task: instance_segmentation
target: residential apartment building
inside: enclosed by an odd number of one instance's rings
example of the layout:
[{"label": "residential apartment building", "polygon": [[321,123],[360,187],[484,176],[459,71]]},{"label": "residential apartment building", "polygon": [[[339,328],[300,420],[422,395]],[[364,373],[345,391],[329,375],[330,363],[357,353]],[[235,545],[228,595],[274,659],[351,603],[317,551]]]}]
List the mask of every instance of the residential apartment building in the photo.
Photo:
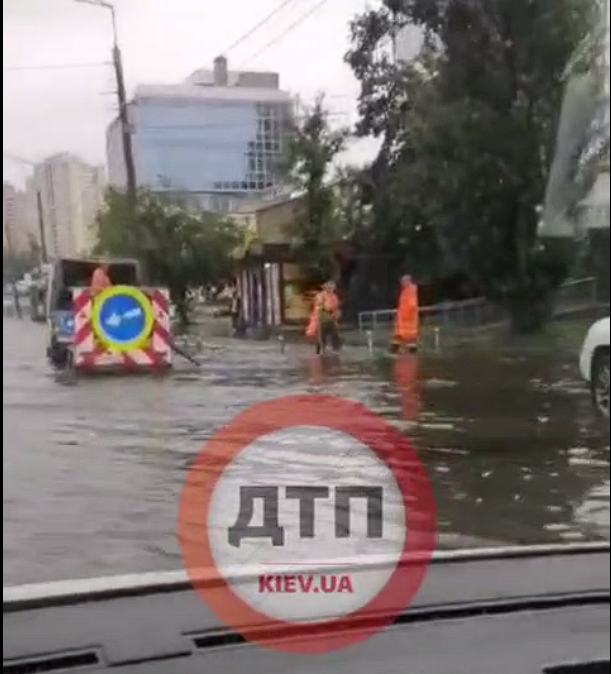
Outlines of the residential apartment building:
[{"label": "residential apartment building", "polygon": [[27,199],[26,193],[16,188],[11,184],[7,182],[3,182],[3,249],[13,252],[18,253],[28,252],[30,248],[30,238],[31,236],[30,223],[28,216]]},{"label": "residential apartment building", "polygon": [[[224,56],[214,60],[214,70],[197,70],[182,83],[174,85],[144,85],[137,88],[129,109],[133,148],[138,184],[156,191],[180,194],[202,209],[226,212],[233,209],[239,200],[275,196],[282,190],[278,174],[278,164],[283,152],[287,130],[293,115],[294,102],[290,94],[279,89],[279,74],[270,72],[229,72]],[[110,185],[122,188],[125,184],[125,169],[120,121],[114,120],[107,129],[107,159]]]},{"label": "residential apartment building", "polygon": [[97,213],[103,202],[105,186],[104,167],[88,165],[78,157],[67,153],[61,153],[49,157],[35,165],[33,173],[26,183],[29,219],[32,224],[37,218],[37,192],[41,197],[47,253],[51,258],[84,255],[90,253],[97,240],[97,234],[95,226]]}]

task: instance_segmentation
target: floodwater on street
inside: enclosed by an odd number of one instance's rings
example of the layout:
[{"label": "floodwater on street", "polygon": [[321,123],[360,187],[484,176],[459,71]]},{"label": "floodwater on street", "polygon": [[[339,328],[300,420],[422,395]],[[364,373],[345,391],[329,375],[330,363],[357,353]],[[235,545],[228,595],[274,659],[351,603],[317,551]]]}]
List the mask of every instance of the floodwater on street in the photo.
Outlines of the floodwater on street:
[{"label": "floodwater on street", "polygon": [[[211,435],[247,406],[289,393],[320,392],[358,400],[398,425],[411,439],[431,477],[438,508],[440,548],[609,539],[609,425],[597,417],[576,369],[575,353],[530,354],[463,351],[371,361],[361,352],[347,350],[339,363],[323,363],[304,345],[289,345],[283,354],[275,342],[216,341],[225,348],[203,352],[200,370],[186,364],[165,378],[98,378],[69,383],[58,381],[44,360],[45,327],[23,320],[3,319],[4,585],[134,572],[183,568],[177,537],[177,514],[181,488],[192,461]],[[299,452],[276,468],[298,470]]]}]

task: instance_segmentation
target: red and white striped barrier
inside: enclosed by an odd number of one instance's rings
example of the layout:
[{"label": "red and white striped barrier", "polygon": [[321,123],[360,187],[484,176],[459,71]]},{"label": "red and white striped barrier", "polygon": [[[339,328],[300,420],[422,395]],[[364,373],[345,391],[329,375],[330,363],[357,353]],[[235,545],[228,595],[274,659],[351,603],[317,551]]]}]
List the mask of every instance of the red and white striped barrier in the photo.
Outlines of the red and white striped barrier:
[{"label": "red and white striped barrier", "polygon": [[154,327],[145,347],[124,351],[109,350],[95,335],[92,318],[93,312],[93,298],[88,288],[74,288],[73,293],[73,307],[75,318],[75,333],[73,345],[73,361],[75,369],[84,370],[122,369],[130,370],[151,369],[162,369],[170,367],[172,363],[171,332],[169,310],[169,293],[166,289],[154,288],[139,288],[151,302],[154,316]]}]

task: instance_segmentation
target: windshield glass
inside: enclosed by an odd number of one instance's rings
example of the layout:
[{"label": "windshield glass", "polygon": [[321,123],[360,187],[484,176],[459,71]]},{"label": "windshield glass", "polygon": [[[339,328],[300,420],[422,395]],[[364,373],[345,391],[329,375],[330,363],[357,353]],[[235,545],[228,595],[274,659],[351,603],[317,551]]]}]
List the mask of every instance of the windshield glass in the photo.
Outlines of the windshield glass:
[{"label": "windshield glass", "polygon": [[[183,570],[205,565],[234,570],[253,565],[355,559],[406,552],[609,541],[609,5],[595,0],[421,0],[294,5],[262,2],[215,8],[214,28],[192,3],[12,0],[4,3],[3,347],[4,585],[10,585],[143,572]],[[203,44],[224,54],[201,63]],[[72,266],[60,282],[58,262],[66,257]]]}]

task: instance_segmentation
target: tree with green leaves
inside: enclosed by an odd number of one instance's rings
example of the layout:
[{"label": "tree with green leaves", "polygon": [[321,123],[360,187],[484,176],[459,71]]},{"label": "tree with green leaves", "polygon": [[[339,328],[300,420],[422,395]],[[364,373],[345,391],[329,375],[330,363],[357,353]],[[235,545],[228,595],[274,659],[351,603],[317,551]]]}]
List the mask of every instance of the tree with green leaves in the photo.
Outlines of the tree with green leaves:
[{"label": "tree with green leaves", "polygon": [[[352,25],[352,48],[346,57],[362,87],[358,106],[361,114],[360,133],[380,136],[383,145],[372,167],[375,183],[374,211],[382,249],[388,250],[394,240],[418,253],[418,258],[448,274],[459,270],[468,274],[474,286],[490,297],[504,301],[512,312],[515,328],[524,331],[538,328],[545,317],[550,295],[566,274],[567,260],[545,247],[537,238],[538,206],[542,203],[555,144],[557,123],[562,103],[565,67],[590,30],[594,0],[383,0],[381,6],[356,18]],[[384,45],[406,24],[420,27],[425,41],[419,56],[410,63],[396,63]]]},{"label": "tree with green leaves", "polygon": [[343,128],[336,129],[331,126],[323,97],[319,95],[314,104],[290,131],[286,155],[282,163],[281,170],[289,184],[304,196],[305,206],[303,215],[297,219],[290,232],[305,262],[313,281],[317,281],[333,272],[333,247],[337,242],[339,233],[334,186],[332,179],[333,161],[344,148],[347,136],[347,130]]},{"label": "tree with green leaves", "polygon": [[[362,248],[372,258],[377,257],[385,262],[380,265],[371,264],[381,278],[371,279],[369,285],[387,289],[377,301],[389,301],[396,293],[397,276],[408,270],[421,281],[428,280],[440,270],[440,259],[435,231],[422,209],[421,176],[415,153],[404,136],[408,114],[415,115],[416,99],[423,110],[434,89],[435,54],[426,47],[412,63],[397,61],[390,46],[394,37],[408,22],[389,4],[358,16],[351,24],[352,47],[345,57],[361,86],[358,106],[360,117],[355,129],[358,136],[373,136],[381,142],[377,156],[368,168],[361,172],[362,197],[370,212],[369,235]],[[427,123],[424,116],[420,124]]]},{"label": "tree with green leaves", "polygon": [[116,257],[133,257],[142,263],[149,283],[168,287],[180,320],[185,325],[189,323],[188,289],[227,278],[233,267],[232,254],[241,240],[241,234],[235,224],[220,217],[216,214],[205,212],[197,213],[190,210],[180,203],[164,199],[149,192],[141,191],[138,196],[135,219],[130,219],[129,205],[124,194],[111,190],[107,193],[105,204],[98,216],[98,240],[96,253]]},{"label": "tree with green leaves", "polygon": [[368,176],[367,171],[351,166],[339,166],[333,183],[334,205],[334,219],[337,224],[338,237],[365,247],[373,233],[372,220],[370,216],[371,210],[367,204]]}]

